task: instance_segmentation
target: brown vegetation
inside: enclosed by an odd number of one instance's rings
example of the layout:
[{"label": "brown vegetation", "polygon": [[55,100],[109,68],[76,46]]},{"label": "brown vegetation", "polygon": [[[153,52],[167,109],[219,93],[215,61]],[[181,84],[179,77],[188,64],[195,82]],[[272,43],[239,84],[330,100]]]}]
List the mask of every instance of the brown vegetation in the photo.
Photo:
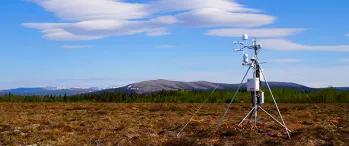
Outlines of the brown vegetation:
[{"label": "brown vegetation", "polygon": [[[32,144],[43,145],[159,145],[349,145],[349,104],[319,104],[318,106],[321,110],[310,104],[280,104],[280,109],[283,115],[287,125],[292,132],[291,135],[292,139],[288,139],[283,128],[260,111],[258,125],[258,129],[248,128],[244,130],[235,130],[236,125],[247,113],[250,108],[250,104],[242,103],[236,103],[232,106],[219,131],[214,130],[227,105],[225,104],[206,104],[190,124],[186,128],[179,137],[176,136],[179,131],[190,118],[200,104],[144,104],[130,103],[126,104],[116,103],[0,103],[0,145],[28,145]],[[262,106],[268,111],[277,117],[273,104],[266,104]]]}]

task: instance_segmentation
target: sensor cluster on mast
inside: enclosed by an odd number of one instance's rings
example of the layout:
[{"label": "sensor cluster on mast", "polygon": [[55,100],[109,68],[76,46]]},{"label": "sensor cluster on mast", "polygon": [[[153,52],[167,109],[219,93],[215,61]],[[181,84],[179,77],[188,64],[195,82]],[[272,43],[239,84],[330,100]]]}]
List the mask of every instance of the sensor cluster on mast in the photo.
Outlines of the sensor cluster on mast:
[{"label": "sensor cluster on mast", "polygon": [[[216,128],[218,130],[231,105],[247,75],[250,69],[253,68],[254,70],[252,77],[247,79],[246,87],[247,91],[251,92],[252,102],[252,108],[244,118],[240,122],[237,127],[239,127],[246,120],[248,120],[246,126],[250,124],[253,116],[254,118],[254,127],[257,127],[258,110],[260,109],[278,123],[285,128],[288,136],[290,138],[289,132],[291,132],[286,126],[280,111],[278,107],[272,92],[260,65],[267,62],[259,62],[258,57],[260,49],[261,51],[262,45],[257,43],[256,37],[252,42],[252,45],[248,45],[248,39],[249,39],[247,34],[243,34],[242,37],[243,42],[239,42],[235,41],[234,44],[240,45],[240,49],[234,49],[234,52],[239,52],[239,51],[243,52],[242,65],[249,67],[243,78],[232,99],[222,117]],[[262,76],[268,88],[273,100],[277,110],[282,122],[281,122],[275,118],[260,106],[264,103],[264,93],[261,89],[261,80]],[[249,58],[248,50],[253,50],[254,54],[253,57]]]}]

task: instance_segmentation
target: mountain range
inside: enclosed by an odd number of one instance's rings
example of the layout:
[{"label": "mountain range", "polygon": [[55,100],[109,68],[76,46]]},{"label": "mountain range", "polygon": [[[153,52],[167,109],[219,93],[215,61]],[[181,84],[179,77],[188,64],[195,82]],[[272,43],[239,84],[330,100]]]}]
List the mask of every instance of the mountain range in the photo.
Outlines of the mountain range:
[{"label": "mountain range", "polygon": [[[79,94],[86,93],[91,93],[112,92],[125,92],[132,93],[132,92],[140,94],[147,93],[155,92],[163,90],[176,90],[180,89],[183,90],[203,90],[212,91],[219,84],[205,81],[187,82],[177,81],[173,81],[160,79],[158,80],[153,80],[145,81],[134,83],[124,86],[115,88],[113,87],[105,89],[93,88],[59,88],[55,87],[37,88],[20,88],[5,90],[0,90],[0,94],[8,94],[9,92],[16,95],[52,95],[57,96],[66,94],[69,95]],[[269,82],[270,88],[280,88],[293,89],[307,91],[312,91],[321,89],[325,88],[313,88],[298,84],[289,82]],[[217,88],[217,90],[236,90],[240,84],[235,84],[221,83]],[[340,90],[349,90],[349,87],[335,87],[335,89]],[[262,88],[267,88],[266,83],[262,82]],[[241,88],[246,88],[246,83],[243,83]]]},{"label": "mountain range", "polygon": [[[218,83],[214,83],[205,81],[187,82],[177,81],[172,81],[161,79],[157,80],[152,80],[146,81],[130,84],[126,86],[121,87],[112,89],[107,89],[96,92],[134,92],[139,94],[155,92],[163,90],[179,90],[177,89],[186,90],[206,90],[211,91],[215,88],[217,87],[217,90],[235,90],[238,88],[239,84]],[[324,89],[325,88],[313,88],[298,84],[290,82],[268,82],[270,87],[273,88],[280,88],[300,90],[307,91],[312,91]],[[345,90],[349,90],[349,87],[334,87],[335,89],[343,91]],[[267,88],[266,82],[262,82],[261,87],[263,88]],[[242,89],[246,88],[246,83],[243,83],[241,87]]]},{"label": "mountain range", "polygon": [[[211,91],[215,89],[217,86],[217,90],[235,90],[238,88],[239,84],[218,83],[214,83],[205,81],[187,82],[177,81],[172,81],[161,79],[157,80],[152,80],[146,81],[130,84],[126,86],[112,89],[108,89],[99,91],[96,92],[134,92],[139,94],[155,92],[163,90],[179,90],[177,89],[186,90],[204,90]],[[277,88],[296,89],[301,90],[308,91],[317,90],[314,88],[312,88],[298,84],[294,83],[284,82],[269,82],[270,87],[273,88]],[[267,86],[263,81],[262,84],[262,88],[267,88]],[[245,82],[241,86],[242,89],[247,87]]]},{"label": "mountain range", "polygon": [[4,90],[0,90],[0,95],[9,94],[9,93],[17,95],[27,96],[34,95],[41,95],[39,96],[50,95],[57,96],[67,94],[68,96],[71,95],[84,93],[88,93],[98,91],[101,89],[97,88],[70,88],[52,87],[39,87],[35,88],[19,88]]}]

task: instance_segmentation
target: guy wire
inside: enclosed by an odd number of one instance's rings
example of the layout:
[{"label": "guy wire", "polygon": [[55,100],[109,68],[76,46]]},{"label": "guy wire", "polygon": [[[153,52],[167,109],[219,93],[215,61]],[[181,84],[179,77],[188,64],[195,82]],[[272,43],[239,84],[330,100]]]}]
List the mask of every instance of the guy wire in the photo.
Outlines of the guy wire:
[{"label": "guy wire", "polygon": [[194,117],[199,111],[208,100],[211,96],[216,90],[219,86],[221,83],[218,83],[217,85],[207,98],[205,100],[197,110],[190,119],[180,131],[177,135],[178,137],[180,134],[185,128],[192,120]]}]

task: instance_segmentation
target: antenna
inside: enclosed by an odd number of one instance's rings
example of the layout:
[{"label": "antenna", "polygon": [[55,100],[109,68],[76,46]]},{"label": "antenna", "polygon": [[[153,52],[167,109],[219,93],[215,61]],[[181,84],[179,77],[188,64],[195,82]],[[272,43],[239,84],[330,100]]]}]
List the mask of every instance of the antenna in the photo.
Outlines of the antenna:
[{"label": "antenna", "polygon": [[[216,128],[218,130],[224,119],[229,109],[244,81],[251,68],[255,69],[254,70],[252,78],[247,78],[247,91],[251,92],[252,102],[252,108],[245,117],[241,120],[236,129],[240,128],[240,125],[247,120],[248,120],[247,124],[243,127],[243,129],[250,124],[253,116],[254,120],[253,128],[257,128],[258,109],[260,109],[264,112],[275,121],[285,128],[285,130],[289,138],[291,138],[289,132],[291,132],[286,126],[280,111],[274,97],[268,82],[265,77],[263,70],[260,65],[267,62],[259,63],[258,56],[259,52],[262,48],[262,44],[257,44],[257,40],[255,37],[252,42],[252,45],[248,45],[248,35],[243,33],[242,38],[243,42],[235,42],[232,44],[238,44],[242,48],[238,49],[234,49],[234,53],[235,52],[243,51],[243,59],[242,66],[249,66],[240,84],[230,102]],[[282,122],[281,122],[275,118],[260,106],[264,103],[264,92],[260,89],[261,85],[261,79],[264,79],[274,103]],[[254,50],[254,55],[250,60],[248,57],[248,50]]]}]

